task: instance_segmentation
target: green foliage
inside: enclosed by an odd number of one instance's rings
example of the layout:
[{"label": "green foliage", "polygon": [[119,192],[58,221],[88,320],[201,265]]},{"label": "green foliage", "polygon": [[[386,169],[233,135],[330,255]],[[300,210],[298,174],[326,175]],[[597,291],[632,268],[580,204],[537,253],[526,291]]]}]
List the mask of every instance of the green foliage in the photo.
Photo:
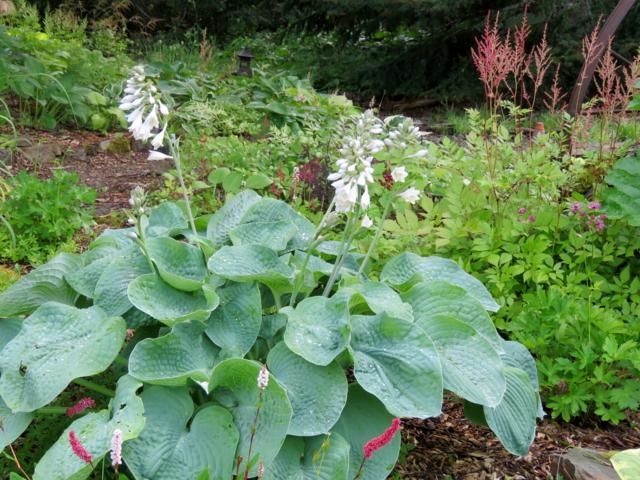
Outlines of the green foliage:
[{"label": "green foliage", "polygon": [[92,221],[94,204],[96,197],[95,191],[79,183],[79,175],[61,170],[55,170],[51,179],[42,180],[23,171],[8,180],[11,189],[5,200],[0,206],[0,214],[4,216],[11,225],[16,235],[16,246],[12,245],[6,231],[0,229],[0,256],[15,261],[28,260],[33,263],[40,263],[57,250],[61,244],[71,241],[74,234],[81,229],[88,229]]},{"label": "green foliage", "polygon": [[631,480],[640,475],[640,449],[631,449],[616,453],[611,457],[611,461],[618,475],[620,476],[621,480]]},{"label": "green foliage", "polygon": [[[234,473],[254,478],[263,463],[266,479],[295,474],[303,478],[350,479],[361,469],[363,445],[386,429],[394,416],[424,418],[440,414],[444,388],[477,405],[507,450],[522,456],[528,451],[540,410],[534,361],[523,346],[500,339],[487,313],[498,307],[482,284],[455,263],[438,257],[398,256],[383,267],[381,281],[353,276],[349,267],[339,270],[341,280],[327,296],[320,295],[330,273],[313,265],[336,262],[330,246],[314,241],[317,228],[286,203],[244,191],[229,200],[220,210],[196,222],[203,227],[197,234],[186,230],[187,221],[177,206],[168,203],[138,216],[135,236],[131,229],[106,231],[82,255],[63,255],[25,276],[0,296],[0,326],[12,327],[4,343],[0,343],[0,396],[9,408],[0,411],[14,438],[29,424],[28,416],[52,400],[77,378],[105,371],[116,358],[120,374],[110,406],[74,420],[36,465],[33,478],[87,478],[93,469],[70,451],[67,435],[73,430],[97,464],[108,453],[110,436],[116,427],[123,432],[125,473],[135,478],[231,478]],[[386,479],[398,456],[400,439],[398,435],[364,464],[362,479]],[[138,328],[135,339],[124,346],[125,327]],[[295,261],[309,252],[316,262]],[[355,381],[348,387],[347,373],[352,371]]]},{"label": "green foliage", "polygon": [[617,162],[606,178],[606,182],[611,186],[603,191],[603,199],[605,206],[605,210],[610,218],[626,220],[632,226],[640,227],[640,152],[637,152],[635,157],[628,157]]}]

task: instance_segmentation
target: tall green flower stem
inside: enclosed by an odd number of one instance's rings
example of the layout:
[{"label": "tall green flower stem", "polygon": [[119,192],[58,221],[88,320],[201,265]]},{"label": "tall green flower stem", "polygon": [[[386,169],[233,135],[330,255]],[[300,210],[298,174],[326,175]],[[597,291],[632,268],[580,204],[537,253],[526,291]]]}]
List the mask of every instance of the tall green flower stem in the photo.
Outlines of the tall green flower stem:
[{"label": "tall green flower stem", "polygon": [[82,378],[78,378],[74,380],[73,379],[73,383],[106,396],[109,397],[114,397],[116,392],[103,386]]},{"label": "tall green flower stem", "polygon": [[365,257],[358,271],[358,275],[362,275],[366,268],[369,262],[373,252],[382,234],[384,222],[387,218],[390,212],[391,207],[392,203],[392,198],[388,198],[384,209],[383,214],[380,220],[375,234],[371,244],[368,249]]},{"label": "tall green flower stem", "polygon": [[350,214],[347,224],[344,231],[342,243],[339,255],[336,259],[333,269],[323,292],[323,297],[328,297],[331,291],[344,262],[345,258],[358,231],[357,222],[360,216],[360,208],[359,195],[356,204],[356,210]]},{"label": "tall green flower stem", "polygon": [[253,446],[255,436],[257,429],[257,424],[260,413],[262,407],[263,399],[264,389],[260,388],[258,403],[256,407],[256,413],[251,427],[251,431],[248,451],[244,475],[244,480],[249,480],[249,470],[251,463],[251,454]]},{"label": "tall green flower stem", "polygon": [[181,187],[186,208],[189,222],[193,234],[197,237],[197,231],[190,204],[190,200],[188,194],[184,181],[181,167],[181,163],[179,143],[179,139],[172,136],[168,142],[172,158],[173,158],[179,182]]}]

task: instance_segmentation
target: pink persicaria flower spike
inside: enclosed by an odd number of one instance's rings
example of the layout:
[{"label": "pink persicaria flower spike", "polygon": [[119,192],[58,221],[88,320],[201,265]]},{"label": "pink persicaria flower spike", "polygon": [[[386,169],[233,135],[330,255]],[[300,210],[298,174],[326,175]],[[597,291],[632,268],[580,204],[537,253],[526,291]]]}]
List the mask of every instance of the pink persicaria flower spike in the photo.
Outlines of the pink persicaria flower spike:
[{"label": "pink persicaria flower spike", "polygon": [[399,418],[394,418],[390,427],[389,427],[380,435],[374,438],[365,444],[363,448],[363,454],[366,459],[370,459],[373,453],[378,450],[382,448],[391,442],[393,438],[400,428],[401,422]]},{"label": "pink persicaria flower spike", "polygon": [[71,446],[73,453],[86,463],[92,465],[92,457],[84,447],[76,436],[74,431],[69,431],[69,442]]},{"label": "pink persicaria flower spike", "polygon": [[264,364],[261,368],[257,378],[257,385],[259,389],[263,391],[267,388],[269,381],[269,371],[268,371],[266,366]]},{"label": "pink persicaria flower spike", "polygon": [[66,414],[68,417],[72,417],[80,413],[89,408],[95,408],[95,401],[89,397],[83,398],[74,405],[66,410]]},{"label": "pink persicaria flower spike", "polygon": [[121,457],[122,449],[122,431],[119,429],[115,429],[112,435],[111,442],[111,453],[110,453],[112,465],[117,471],[118,466],[122,464],[122,455]]}]

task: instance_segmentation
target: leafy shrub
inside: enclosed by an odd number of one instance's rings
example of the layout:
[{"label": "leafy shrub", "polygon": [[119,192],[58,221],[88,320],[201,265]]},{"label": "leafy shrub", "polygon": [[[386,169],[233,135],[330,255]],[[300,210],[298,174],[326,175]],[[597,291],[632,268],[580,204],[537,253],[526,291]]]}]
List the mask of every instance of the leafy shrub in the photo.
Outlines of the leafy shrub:
[{"label": "leafy shrub", "polygon": [[[363,480],[386,479],[399,453],[399,436],[377,441],[381,449],[364,462],[363,445],[386,429],[394,416],[426,418],[440,413],[444,388],[467,400],[475,417],[488,423],[510,452],[524,456],[535,434],[535,416],[540,413],[535,365],[529,353],[518,343],[504,341],[497,333],[487,312],[499,309],[483,285],[450,260],[404,253],[385,263],[379,282],[355,275],[361,255],[345,252],[340,285],[325,296],[320,294],[338,254],[335,242],[317,239],[320,230],[286,204],[246,190],[235,196],[214,214],[197,219],[198,231],[194,236],[182,211],[175,204],[165,203],[147,213],[139,194],[131,200],[137,215],[136,234],[130,229],[105,231],[83,255],[61,254],[0,294],[0,327],[3,341],[0,359],[0,408],[9,442],[23,433],[39,409],[49,404],[73,381],[113,396],[108,407],[74,419],[35,467],[34,480],[54,478],[86,478],[110,451],[113,431],[120,431],[126,474],[136,478],[253,478],[264,469],[263,479],[279,479],[320,471],[323,478],[352,479],[363,467]],[[121,372],[114,392],[81,379],[109,369]],[[125,346],[126,328],[137,329],[134,338]]]},{"label": "leafy shrub", "polygon": [[0,206],[0,214],[4,216],[12,227],[16,236],[16,245],[12,246],[5,232],[0,230],[1,249],[0,256],[15,261],[28,260],[32,263],[40,263],[59,248],[60,244],[70,241],[75,233],[82,228],[88,228],[92,220],[93,210],[96,194],[94,190],[80,184],[78,174],[55,170],[51,179],[42,180],[23,171],[9,179],[10,191],[5,200]]}]

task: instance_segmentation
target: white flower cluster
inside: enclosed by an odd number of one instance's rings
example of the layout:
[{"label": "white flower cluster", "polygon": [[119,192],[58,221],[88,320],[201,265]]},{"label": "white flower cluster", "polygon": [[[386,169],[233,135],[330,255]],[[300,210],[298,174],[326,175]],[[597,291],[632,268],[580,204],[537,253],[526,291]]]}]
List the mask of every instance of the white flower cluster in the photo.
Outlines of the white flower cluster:
[{"label": "white flower cluster", "polygon": [[152,80],[148,78],[142,65],[132,67],[132,75],[126,82],[125,95],[121,100],[119,108],[128,113],[127,118],[129,125],[129,130],[137,140],[144,141],[151,139],[151,143],[154,149],[159,149],[163,144],[168,123],[169,109],[161,100],[161,95]]},{"label": "white flower cluster", "polygon": [[403,149],[409,146],[417,144],[426,133],[420,131],[411,118],[398,115],[387,117],[384,122],[389,131],[388,136],[385,140],[385,144],[390,148],[399,148]]},{"label": "white flower cluster", "polygon": [[266,366],[264,365],[263,365],[260,370],[257,379],[257,385],[260,390],[264,390],[267,388],[269,381],[269,377],[270,375],[268,370]]},{"label": "white flower cluster", "polygon": [[110,454],[113,468],[122,464],[122,444],[123,440],[122,431],[119,429],[114,429],[111,440],[111,454]]}]

